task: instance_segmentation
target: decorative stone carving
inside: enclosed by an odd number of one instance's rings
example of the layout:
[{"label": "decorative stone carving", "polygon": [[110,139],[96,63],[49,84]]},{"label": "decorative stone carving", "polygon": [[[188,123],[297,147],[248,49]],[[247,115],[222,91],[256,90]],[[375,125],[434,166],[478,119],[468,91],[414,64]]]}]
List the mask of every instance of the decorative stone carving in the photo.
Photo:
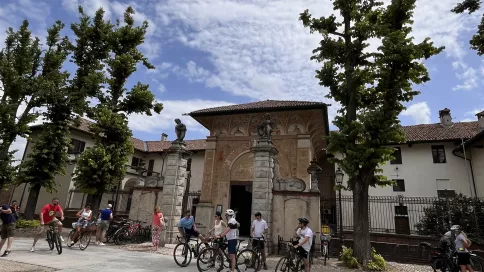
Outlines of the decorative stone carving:
[{"label": "decorative stone carving", "polygon": [[156,177],[147,177],[145,180],[145,186],[148,187],[155,187],[159,186],[158,183],[158,182],[160,179]]},{"label": "decorative stone carving", "polygon": [[318,174],[322,172],[322,168],[320,167],[316,157],[314,156],[312,159],[308,168],[307,171],[311,176],[311,187],[310,191],[313,192],[320,192],[319,187],[318,178]]},{"label": "decorative stone carving", "polygon": [[238,158],[232,166],[231,171],[231,175],[230,180],[235,181],[252,181],[253,177],[253,163],[254,157],[253,153],[246,153]]},{"label": "decorative stone carving", "polygon": [[271,135],[275,125],[271,118],[270,114],[266,113],[268,114],[265,114],[265,120],[257,127],[257,131],[260,139],[265,139],[269,141],[272,139]]},{"label": "decorative stone carving", "polygon": [[245,131],[244,133],[245,129],[243,127],[239,126],[234,128],[233,127],[231,134],[232,135],[236,137],[241,136],[245,136]]},{"label": "decorative stone carving", "polygon": [[186,133],[187,129],[185,125],[181,122],[181,120],[177,118],[176,120],[175,118],[175,123],[177,124],[175,127],[176,136],[177,136],[176,140],[173,142],[184,142],[184,140]]},{"label": "decorative stone carving", "polygon": [[301,134],[305,133],[304,126],[302,124],[294,123],[296,124],[291,124],[288,129],[288,134]]}]

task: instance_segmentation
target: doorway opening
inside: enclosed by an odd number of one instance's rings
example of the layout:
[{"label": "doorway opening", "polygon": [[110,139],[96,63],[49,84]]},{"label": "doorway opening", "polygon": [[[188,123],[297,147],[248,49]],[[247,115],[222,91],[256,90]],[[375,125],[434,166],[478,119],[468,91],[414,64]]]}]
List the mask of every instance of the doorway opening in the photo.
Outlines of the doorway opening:
[{"label": "doorway opening", "polygon": [[251,221],[252,217],[251,215],[252,203],[252,186],[248,185],[231,185],[230,204],[230,208],[236,211],[236,218],[240,225],[239,232],[239,236],[250,236]]}]

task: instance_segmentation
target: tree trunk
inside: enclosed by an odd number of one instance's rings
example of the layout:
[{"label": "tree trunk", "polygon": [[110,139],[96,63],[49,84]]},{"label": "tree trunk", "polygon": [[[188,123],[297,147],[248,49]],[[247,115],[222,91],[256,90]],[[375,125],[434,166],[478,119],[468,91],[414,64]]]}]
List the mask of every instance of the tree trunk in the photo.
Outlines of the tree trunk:
[{"label": "tree trunk", "polygon": [[37,207],[37,203],[41,188],[41,186],[39,185],[34,185],[34,186],[30,188],[27,203],[24,212],[24,218],[27,220],[32,220],[34,219],[34,215]]},{"label": "tree trunk", "polygon": [[357,177],[353,191],[353,223],[354,227],[353,238],[353,253],[355,257],[365,268],[371,257],[371,249],[369,227],[369,221],[368,194],[369,188],[368,184],[364,178]]},{"label": "tree trunk", "polygon": [[98,194],[94,195],[89,194],[87,197],[86,201],[86,205],[89,204],[91,208],[93,216],[97,216],[97,215],[99,211],[102,198],[103,194],[99,195]]}]

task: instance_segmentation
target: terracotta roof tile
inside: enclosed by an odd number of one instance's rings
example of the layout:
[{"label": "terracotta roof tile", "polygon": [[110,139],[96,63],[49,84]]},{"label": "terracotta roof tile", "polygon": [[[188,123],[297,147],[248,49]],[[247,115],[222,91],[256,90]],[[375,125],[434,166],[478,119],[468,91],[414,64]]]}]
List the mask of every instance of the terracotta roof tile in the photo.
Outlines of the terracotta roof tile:
[{"label": "terracotta roof tile", "polygon": [[266,100],[264,101],[255,102],[225,106],[203,109],[191,112],[189,115],[194,115],[214,113],[227,113],[256,110],[274,110],[278,109],[299,108],[320,108],[328,104],[322,102],[302,101],[293,101],[271,100]]},{"label": "terracotta roof tile", "polygon": [[454,123],[452,127],[443,127],[440,123],[436,124],[426,124],[410,126],[402,126],[405,133],[406,142],[419,142],[442,141],[457,140],[462,138],[467,139],[471,138],[476,135],[482,130],[479,126],[477,120],[472,122],[460,122]]}]

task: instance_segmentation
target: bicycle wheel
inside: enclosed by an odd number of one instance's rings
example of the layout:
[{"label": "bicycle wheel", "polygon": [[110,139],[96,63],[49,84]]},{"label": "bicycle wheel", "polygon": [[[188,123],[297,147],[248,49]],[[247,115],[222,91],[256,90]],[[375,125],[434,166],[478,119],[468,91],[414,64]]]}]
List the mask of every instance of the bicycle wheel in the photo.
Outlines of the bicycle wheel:
[{"label": "bicycle wheel", "polygon": [[144,236],[143,231],[140,227],[140,229],[138,229],[135,235],[135,242],[139,244],[144,242]]},{"label": "bicycle wheel", "polygon": [[250,249],[245,249],[240,251],[237,255],[236,260],[236,265],[239,270],[244,271],[259,271],[262,264],[259,258],[259,257],[255,251]]},{"label": "bicycle wheel", "polygon": [[56,249],[59,255],[60,254],[62,253],[62,242],[58,233],[54,232],[52,235],[53,241],[55,245]]},{"label": "bicycle wheel", "polygon": [[47,239],[46,239],[48,243],[50,251],[51,250],[55,249],[54,248],[54,244],[52,231],[50,230],[48,230],[46,234],[47,235]]},{"label": "bicycle wheel", "polygon": [[79,240],[79,246],[80,250],[85,250],[89,245],[91,239],[91,235],[90,232],[84,232],[81,234],[81,238]]},{"label": "bicycle wheel", "polygon": [[[324,261],[323,262],[325,266],[328,258],[328,249],[327,245],[325,245],[323,246],[323,250],[322,254],[323,258]],[[312,262],[312,259],[311,260]]]},{"label": "bicycle wheel", "polygon": [[483,271],[484,268],[482,262],[482,258],[481,258],[477,256],[471,256],[470,259],[471,266],[474,271]]},{"label": "bicycle wheel", "polygon": [[189,265],[191,261],[192,257],[192,252],[188,243],[183,243],[185,244],[179,244],[174,248],[173,255],[174,259],[178,266],[183,267],[185,267]]},{"label": "bicycle wheel", "polygon": [[128,235],[128,230],[126,229],[120,229],[115,233],[114,238],[114,243],[117,245],[124,245],[129,238]]},{"label": "bicycle wheel", "polygon": [[72,229],[68,236],[67,241],[66,243],[69,248],[72,246],[71,243],[74,240],[72,240],[74,235],[76,231],[74,228],[73,231]]},{"label": "bicycle wheel", "polygon": [[200,253],[197,259],[197,267],[199,272],[209,271],[210,269],[219,270],[223,267],[222,266],[223,257],[218,249],[210,248],[204,248]]},{"label": "bicycle wheel", "polygon": [[278,262],[275,269],[275,272],[289,272],[288,261],[289,263],[288,257],[282,257]]}]

